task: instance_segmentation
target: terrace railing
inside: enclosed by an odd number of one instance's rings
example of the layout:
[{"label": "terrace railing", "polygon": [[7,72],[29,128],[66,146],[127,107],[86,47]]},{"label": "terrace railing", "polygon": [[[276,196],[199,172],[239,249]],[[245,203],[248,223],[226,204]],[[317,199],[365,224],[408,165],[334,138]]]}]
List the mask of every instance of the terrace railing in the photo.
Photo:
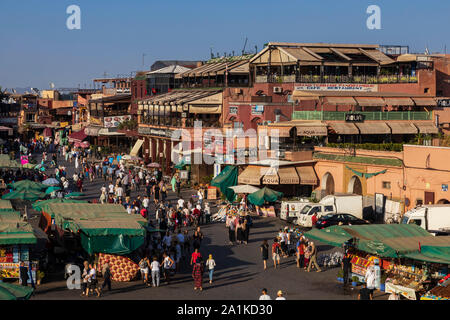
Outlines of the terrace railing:
[{"label": "terrace railing", "polygon": [[[432,114],[428,112],[416,111],[401,111],[379,112],[370,112],[364,111],[362,112],[355,112],[364,116],[364,120],[386,120],[384,121],[393,120],[432,120]],[[294,111],[292,115],[292,120],[313,120],[336,121],[345,121],[345,115],[350,112],[330,111]]]},{"label": "terrace railing", "polygon": [[255,83],[328,83],[351,83],[374,84],[406,83],[418,83],[418,76],[402,75],[398,75],[394,74],[390,75],[352,75],[354,76],[346,75],[298,75],[285,75],[281,76],[277,75],[257,75],[255,79]]}]

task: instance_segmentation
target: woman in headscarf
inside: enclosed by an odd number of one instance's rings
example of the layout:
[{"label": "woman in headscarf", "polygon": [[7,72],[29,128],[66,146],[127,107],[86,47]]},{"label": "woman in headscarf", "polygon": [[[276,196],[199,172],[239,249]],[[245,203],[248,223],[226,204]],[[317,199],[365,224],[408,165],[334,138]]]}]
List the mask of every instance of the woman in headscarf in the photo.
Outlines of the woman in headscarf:
[{"label": "woman in headscarf", "polygon": [[203,261],[201,257],[198,257],[194,265],[192,274],[194,281],[194,290],[200,289],[198,290],[202,291],[203,273],[204,272]]}]

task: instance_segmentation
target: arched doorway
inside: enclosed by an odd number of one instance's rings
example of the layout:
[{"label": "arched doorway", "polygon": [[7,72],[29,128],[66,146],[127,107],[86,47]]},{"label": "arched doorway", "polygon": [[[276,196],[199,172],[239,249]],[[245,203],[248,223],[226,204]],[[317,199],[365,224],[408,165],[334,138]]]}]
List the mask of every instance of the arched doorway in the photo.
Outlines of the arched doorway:
[{"label": "arched doorway", "polygon": [[362,185],[361,180],[356,176],[354,176],[350,179],[347,190],[348,193],[362,195]]},{"label": "arched doorway", "polygon": [[436,203],[439,204],[450,204],[450,201],[446,199],[441,199]]},{"label": "arched doorway", "polygon": [[321,187],[325,196],[328,195],[333,195],[335,192],[335,185],[333,175],[332,177],[331,173],[327,172],[328,173],[325,173],[322,179]]}]

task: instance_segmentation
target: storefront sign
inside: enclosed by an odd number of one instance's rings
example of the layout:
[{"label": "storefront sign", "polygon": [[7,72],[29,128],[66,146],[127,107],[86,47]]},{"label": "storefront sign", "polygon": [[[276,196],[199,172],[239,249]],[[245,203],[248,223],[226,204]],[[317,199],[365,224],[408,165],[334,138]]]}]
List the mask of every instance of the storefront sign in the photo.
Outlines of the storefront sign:
[{"label": "storefront sign", "polygon": [[372,84],[331,84],[323,83],[325,84],[311,83],[307,83],[297,86],[296,85],[294,90],[299,91],[351,91],[374,92],[378,92],[378,85]]},{"label": "storefront sign", "polygon": [[172,136],[173,130],[163,129],[158,129],[147,127],[138,127],[138,132],[139,134],[148,135],[152,135],[162,137],[166,137],[171,138]]},{"label": "storefront sign", "polygon": [[236,106],[230,106],[229,109],[229,114],[237,115],[238,107]]},{"label": "storefront sign", "polygon": [[262,115],[264,111],[264,106],[262,105],[253,105],[252,108],[251,114],[254,115]]},{"label": "storefront sign", "polygon": [[297,127],[297,135],[302,136],[327,136],[327,127],[323,126],[324,127],[318,126],[316,127]]},{"label": "storefront sign", "polygon": [[69,125],[69,122],[60,122],[60,127],[64,128],[65,127]]},{"label": "storefront sign", "polygon": [[348,122],[364,122],[364,116],[363,114],[355,113],[349,113],[345,114],[345,121]]},{"label": "storefront sign", "polygon": [[128,121],[132,119],[131,115],[125,115],[123,116],[118,116],[104,117],[104,127],[108,128],[117,127],[118,127],[121,122]]},{"label": "storefront sign", "polygon": [[450,99],[440,99],[436,101],[438,102],[437,103],[439,107],[450,107]]}]

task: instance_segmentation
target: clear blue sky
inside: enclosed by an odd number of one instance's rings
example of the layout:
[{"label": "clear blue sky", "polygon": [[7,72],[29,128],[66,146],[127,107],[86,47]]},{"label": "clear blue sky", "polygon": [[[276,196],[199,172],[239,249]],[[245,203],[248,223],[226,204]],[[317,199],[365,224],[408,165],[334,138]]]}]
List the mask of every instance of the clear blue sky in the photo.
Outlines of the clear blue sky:
[{"label": "clear blue sky", "polygon": [[[413,52],[424,52],[426,45],[431,52],[443,52],[445,44],[450,53],[450,1],[446,0],[233,0],[224,1],[210,0],[174,0],[170,1],[136,0],[123,1],[111,0],[0,0],[0,85],[4,87],[21,87],[30,86],[46,89],[52,81],[59,87],[77,87],[91,84],[93,78],[102,76],[106,72],[110,77],[142,69],[142,53],[146,54],[145,61],[146,69],[157,59],[200,60],[209,58],[210,46],[216,52],[240,52],[248,36],[247,50],[257,45],[260,51],[264,43],[271,41],[358,43],[409,45]],[[67,30],[66,25],[66,9],[71,3],[81,7],[81,30]],[[367,7],[373,4],[381,7],[382,30],[366,29]]]}]

